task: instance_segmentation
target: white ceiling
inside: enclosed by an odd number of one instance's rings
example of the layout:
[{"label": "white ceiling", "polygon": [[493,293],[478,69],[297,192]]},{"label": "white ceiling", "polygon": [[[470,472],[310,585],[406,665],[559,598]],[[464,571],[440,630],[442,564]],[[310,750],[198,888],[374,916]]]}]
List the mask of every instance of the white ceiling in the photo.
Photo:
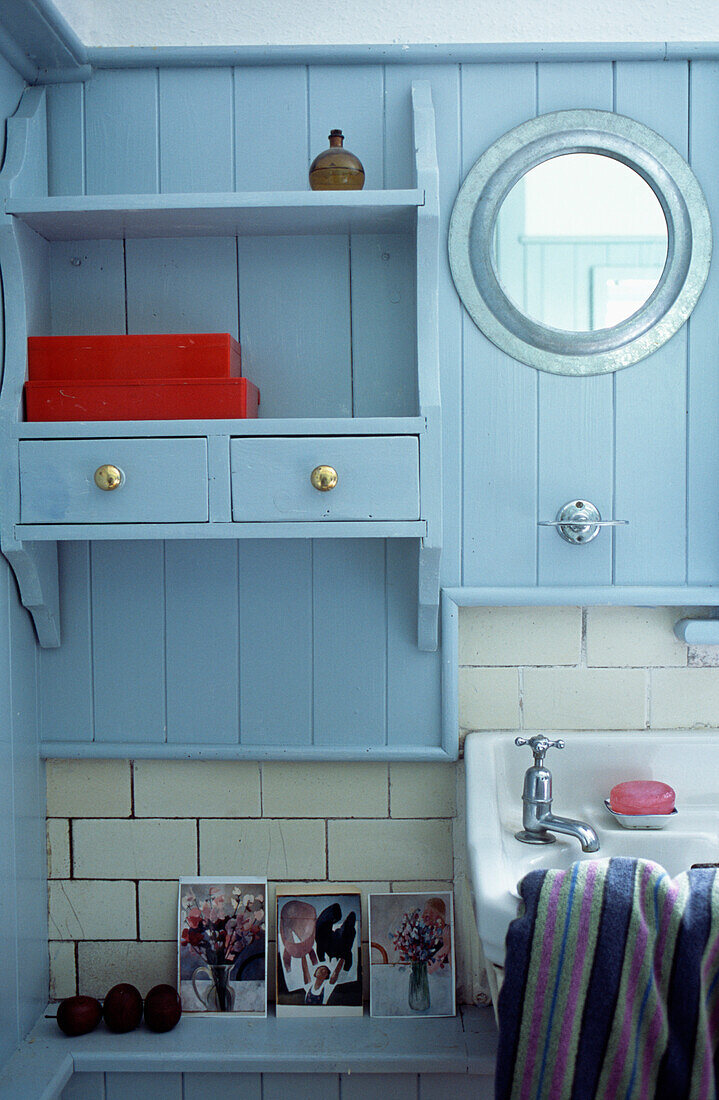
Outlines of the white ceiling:
[{"label": "white ceiling", "polygon": [[390,43],[600,42],[719,41],[719,3],[715,0],[580,0],[366,0],[338,5],[334,0],[256,0],[252,5],[232,0],[55,0],[56,6],[87,46],[151,46]]}]

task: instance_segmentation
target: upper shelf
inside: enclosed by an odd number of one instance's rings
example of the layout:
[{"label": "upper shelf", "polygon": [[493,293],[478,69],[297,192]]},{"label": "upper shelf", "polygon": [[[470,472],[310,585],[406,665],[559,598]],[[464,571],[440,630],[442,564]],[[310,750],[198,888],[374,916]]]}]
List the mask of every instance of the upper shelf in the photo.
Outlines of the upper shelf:
[{"label": "upper shelf", "polygon": [[49,241],[102,239],[317,234],[407,231],[415,224],[417,208],[425,204],[425,189],[417,189],[350,192],[323,192],[301,191],[244,193],[78,196],[37,198],[20,195],[7,199],[5,209]]}]

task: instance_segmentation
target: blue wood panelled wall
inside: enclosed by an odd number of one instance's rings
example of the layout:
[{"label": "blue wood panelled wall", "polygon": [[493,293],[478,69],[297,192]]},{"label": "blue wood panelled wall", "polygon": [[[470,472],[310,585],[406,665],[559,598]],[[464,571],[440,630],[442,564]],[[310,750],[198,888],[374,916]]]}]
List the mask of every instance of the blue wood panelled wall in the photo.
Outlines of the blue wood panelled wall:
[{"label": "blue wood panelled wall", "polygon": [[[716,507],[717,457],[716,305],[718,287],[716,265],[691,320],[666,346],[642,363],[614,375],[587,379],[568,379],[541,374],[515,362],[490,345],[465,315],[462,320],[464,351],[463,485],[464,491],[462,584],[469,585],[717,584],[719,580],[719,511]],[[575,107],[613,110],[641,121],[659,132],[690,160],[705,192],[715,227],[719,222],[719,195],[714,168],[718,128],[716,111],[719,71],[715,62],[610,62],[464,67],[462,74],[462,169],[464,173],[499,134],[534,114]],[[629,525],[580,549],[564,543],[552,529],[535,527],[538,519],[553,519],[559,507],[576,495],[595,502],[604,516],[630,520]]]},{"label": "blue wood panelled wall", "polygon": [[[44,772],[38,756],[37,688],[37,658],[34,634],[28,615],[19,602],[14,576],[4,559],[0,558],[0,837],[0,869],[6,918],[4,923],[0,1007],[0,1065],[11,1054],[43,1010],[47,997],[47,948]],[[25,81],[0,57],[0,159],[4,150],[4,120],[15,112]]]},{"label": "blue wood panelled wall", "polygon": [[[228,544],[69,544],[61,547],[65,639],[60,649],[41,653],[43,739],[47,742],[239,743],[248,748],[266,739],[296,747],[436,745],[439,717],[439,664],[414,646],[411,542],[329,541]],[[513,361],[488,342],[462,310],[443,253],[439,285],[445,493],[442,580],[448,586],[719,584],[716,312],[719,278],[714,269],[691,322],[654,356],[615,375],[581,379],[550,376]],[[329,128],[339,125],[364,162],[369,187],[411,187],[410,81],[429,79],[436,113],[444,237],[458,185],[477,157],[504,131],[538,113],[579,106],[615,110],[653,127],[690,159],[719,226],[717,62],[676,60],[406,65],[299,65],[98,71],[87,84],[52,85],[48,91],[50,188],[55,194],[302,188],[309,157],[324,146]],[[410,260],[400,239],[331,237],[234,240],[60,243],[52,248],[52,332],[222,328],[240,334],[247,372],[263,390],[263,415],[412,415],[411,315],[401,305],[413,294]],[[578,494],[596,503],[604,517],[631,521],[578,549],[536,524]],[[390,332],[394,376],[374,375],[376,332]],[[191,277],[205,269],[211,290],[198,297]],[[125,667],[121,678],[96,674],[108,659]],[[278,323],[269,331],[261,305],[270,302]],[[328,340],[336,351],[330,371],[321,369]]]}]

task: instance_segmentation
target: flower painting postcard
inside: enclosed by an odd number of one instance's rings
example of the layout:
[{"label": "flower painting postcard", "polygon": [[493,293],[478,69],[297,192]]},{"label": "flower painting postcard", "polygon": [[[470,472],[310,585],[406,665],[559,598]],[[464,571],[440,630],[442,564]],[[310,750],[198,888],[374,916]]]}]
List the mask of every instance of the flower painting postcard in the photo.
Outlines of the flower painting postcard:
[{"label": "flower painting postcard", "polygon": [[253,1017],[267,1016],[267,953],[266,916],[267,882],[261,879],[227,878],[184,878],[179,880],[179,988],[184,1012],[218,1015],[227,1013]]},{"label": "flower painting postcard", "polygon": [[287,893],[277,890],[277,971],[276,1016],[349,1016],[362,1015],[361,937],[361,908],[359,891],[350,891],[339,893]]},{"label": "flower painting postcard", "polygon": [[455,1012],[455,975],[453,921],[453,900],[451,892],[369,894],[370,978],[370,1015],[380,1017],[453,1016]]}]

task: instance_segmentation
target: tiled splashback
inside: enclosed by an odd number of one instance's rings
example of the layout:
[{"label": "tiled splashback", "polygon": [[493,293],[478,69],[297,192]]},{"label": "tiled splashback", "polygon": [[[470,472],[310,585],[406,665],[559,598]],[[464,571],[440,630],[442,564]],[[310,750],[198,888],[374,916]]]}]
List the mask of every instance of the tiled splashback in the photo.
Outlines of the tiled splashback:
[{"label": "tiled splashback", "polygon": [[[460,998],[474,998],[478,960],[464,876],[463,766],[435,764],[327,764],[83,761],[48,762],[51,995],[61,997],[77,990],[101,996],[115,981],[132,980],[144,991],[157,981],[173,980],[176,956],[176,880],[181,874],[266,874],[271,883],[356,884],[365,895],[372,890],[456,887]],[[677,641],[672,630],[681,608],[464,608],[460,620],[460,729],[635,729],[640,737],[653,728],[719,727],[719,670],[713,650],[696,651]]]},{"label": "tiled splashback", "polygon": [[719,727],[719,673],[712,647],[693,649],[675,639],[672,626],[687,613],[681,608],[572,607],[498,608],[465,608],[460,617],[459,650],[460,674],[460,726],[463,731],[484,729],[553,730],[611,729],[632,730]]},{"label": "tiled splashback", "polygon": [[132,981],[144,992],[156,982],[175,981],[177,921],[177,877],[185,875],[266,875],[271,884],[353,884],[362,890],[364,900],[370,890],[452,889],[456,772],[454,765],[334,763],[326,764],[82,761],[52,761],[47,766],[51,995],[60,998],[76,991],[101,996],[117,981]]}]

